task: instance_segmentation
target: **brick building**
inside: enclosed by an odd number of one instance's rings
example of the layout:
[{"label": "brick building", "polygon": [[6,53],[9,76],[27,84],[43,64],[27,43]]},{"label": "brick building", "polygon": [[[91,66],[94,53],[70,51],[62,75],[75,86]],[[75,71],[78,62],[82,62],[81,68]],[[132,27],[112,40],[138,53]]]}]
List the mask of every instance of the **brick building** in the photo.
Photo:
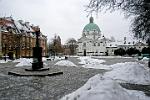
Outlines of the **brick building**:
[{"label": "brick building", "polygon": [[[30,57],[32,57],[32,53],[33,51],[32,49],[35,45],[36,41],[36,37],[35,32],[38,27],[38,26],[29,25],[31,24],[28,22],[24,22],[21,20],[15,20],[11,17],[2,17],[4,18],[0,18],[0,56],[6,56],[6,55],[10,58]],[[40,45],[43,49],[42,54],[43,56],[47,56],[47,37],[41,33],[39,39]]]}]

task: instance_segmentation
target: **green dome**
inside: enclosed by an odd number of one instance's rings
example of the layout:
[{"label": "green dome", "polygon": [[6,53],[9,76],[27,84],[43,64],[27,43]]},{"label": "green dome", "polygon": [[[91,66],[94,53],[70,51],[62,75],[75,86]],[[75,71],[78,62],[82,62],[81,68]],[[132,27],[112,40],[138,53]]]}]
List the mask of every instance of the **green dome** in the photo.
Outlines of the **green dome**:
[{"label": "green dome", "polygon": [[87,32],[94,31],[94,30],[100,32],[100,30],[97,24],[94,24],[93,21],[94,20],[93,17],[90,17],[90,23],[85,26],[83,30],[83,32]]}]

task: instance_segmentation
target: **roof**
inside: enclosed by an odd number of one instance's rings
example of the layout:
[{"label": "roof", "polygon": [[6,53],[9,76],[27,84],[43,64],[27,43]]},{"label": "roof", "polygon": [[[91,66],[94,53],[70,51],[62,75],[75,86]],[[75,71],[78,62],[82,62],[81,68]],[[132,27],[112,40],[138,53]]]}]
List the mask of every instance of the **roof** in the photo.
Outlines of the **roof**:
[{"label": "roof", "polygon": [[83,32],[85,32],[96,31],[100,32],[100,29],[98,25],[94,23],[94,21],[93,17],[90,17],[90,23],[85,26],[83,30]]}]

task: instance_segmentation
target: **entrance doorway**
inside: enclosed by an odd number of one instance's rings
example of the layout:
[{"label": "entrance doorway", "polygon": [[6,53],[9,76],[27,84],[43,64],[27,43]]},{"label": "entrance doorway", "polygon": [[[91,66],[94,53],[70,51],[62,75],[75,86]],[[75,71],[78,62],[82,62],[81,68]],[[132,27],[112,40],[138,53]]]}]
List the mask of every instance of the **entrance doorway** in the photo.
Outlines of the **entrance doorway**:
[{"label": "entrance doorway", "polygon": [[84,49],[84,56],[86,56],[86,49]]}]

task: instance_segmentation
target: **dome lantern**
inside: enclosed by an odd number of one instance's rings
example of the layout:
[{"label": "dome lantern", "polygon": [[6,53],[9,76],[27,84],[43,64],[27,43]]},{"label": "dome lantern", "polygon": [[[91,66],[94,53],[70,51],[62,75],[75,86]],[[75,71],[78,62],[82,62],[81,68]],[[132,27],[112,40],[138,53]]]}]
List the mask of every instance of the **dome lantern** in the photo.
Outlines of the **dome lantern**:
[{"label": "dome lantern", "polygon": [[90,23],[93,23],[94,22],[94,18],[92,17],[90,17],[89,21],[90,19]]}]

